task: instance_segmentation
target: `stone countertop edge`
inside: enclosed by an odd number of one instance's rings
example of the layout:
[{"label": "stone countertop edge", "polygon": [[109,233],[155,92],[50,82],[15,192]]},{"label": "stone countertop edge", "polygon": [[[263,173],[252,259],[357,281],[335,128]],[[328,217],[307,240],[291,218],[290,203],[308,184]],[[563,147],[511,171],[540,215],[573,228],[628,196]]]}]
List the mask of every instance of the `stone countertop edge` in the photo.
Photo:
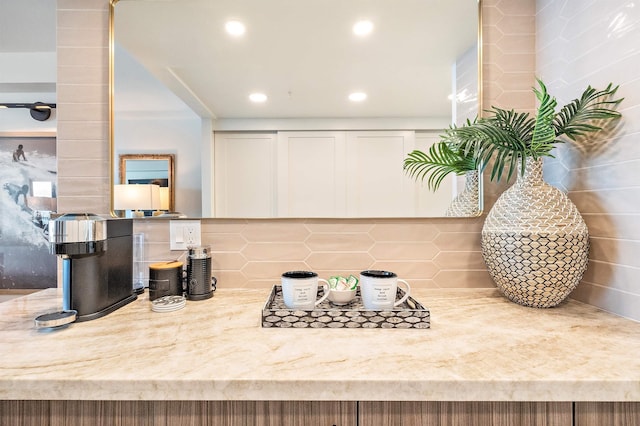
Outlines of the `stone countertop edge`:
[{"label": "stone countertop edge", "polygon": [[158,313],[151,311],[147,292],[130,304],[102,318],[54,330],[36,330],[34,319],[40,314],[61,310],[60,289],[44,290],[0,304],[0,400],[278,400],[373,401],[640,401],[640,324],[573,300],[551,309],[528,308],[510,302],[495,289],[413,289],[412,296],[431,311],[431,329],[289,329],[260,327],[261,313],[271,289],[241,289],[219,288],[212,299],[188,302],[186,307],[176,312]]}]

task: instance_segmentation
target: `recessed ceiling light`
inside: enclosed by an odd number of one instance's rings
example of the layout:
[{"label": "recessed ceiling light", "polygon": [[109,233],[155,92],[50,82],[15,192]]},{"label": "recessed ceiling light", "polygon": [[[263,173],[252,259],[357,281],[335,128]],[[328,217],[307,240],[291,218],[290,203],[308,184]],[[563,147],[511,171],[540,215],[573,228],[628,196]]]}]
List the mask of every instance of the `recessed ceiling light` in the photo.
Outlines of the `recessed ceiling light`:
[{"label": "recessed ceiling light", "polygon": [[362,20],[357,22],[356,22],[353,27],[353,32],[354,34],[359,36],[363,36],[367,35],[371,33],[373,29],[373,23],[370,21],[366,20]]},{"label": "recessed ceiling light", "polygon": [[353,92],[355,93],[351,93],[348,97],[350,101],[356,102],[360,102],[366,100],[367,96],[366,93],[360,92]]},{"label": "recessed ceiling light", "polygon": [[240,36],[244,34],[246,30],[245,26],[242,22],[233,20],[235,21],[228,21],[225,25],[225,29],[227,33],[233,36]]},{"label": "recessed ceiling light", "polygon": [[266,101],[267,100],[267,96],[263,93],[253,93],[249,95],[249,98],[252,102],[257,103],[262,103]]}]

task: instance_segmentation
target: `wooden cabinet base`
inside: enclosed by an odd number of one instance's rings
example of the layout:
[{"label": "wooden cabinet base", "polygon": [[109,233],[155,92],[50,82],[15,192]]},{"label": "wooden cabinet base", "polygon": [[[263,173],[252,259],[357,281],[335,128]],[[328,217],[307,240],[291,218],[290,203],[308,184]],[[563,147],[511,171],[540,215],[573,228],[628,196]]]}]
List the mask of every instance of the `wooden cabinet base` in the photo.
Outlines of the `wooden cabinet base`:
[{"label": "wooden cabinet base", "polygon": [[0,401],[0,425],[23,426],[72,426],[81,425],[104,426],[143,426],[150,425],[176,426],[235,425],[258,426],[282,426],[307,425],[312,426],[343,425],[356,426],[357,402],[289,402],[267,401],[215,401],[211,402],[189,401]]},{"label": "wooden cabinet base", "polygon": [[506,426],[589,426],[613,425],[618,426],[640,426],[640,402],[619,403],[609,402],[369,402],[249,401],[0,401],[0,425],[23,426],[72,426],[81,425],[104,426],[145,426],[149,425],[178,426],[202,426],[206,425],[287,426],[291,425],[320,426],[437,426],[441,425]]},{"label": "wooden cabinet base", "polygon": [[361,402],[359,412],[360,426],[414,426],[462,425],[485,426],[572,426],[572,402],[435,402]]},{"label": "wooden cabinet base", "polygon": [[640,426],[640,402],[579,402],[575,404],[575,426],[599,426],[604,425],[627,426]]}]

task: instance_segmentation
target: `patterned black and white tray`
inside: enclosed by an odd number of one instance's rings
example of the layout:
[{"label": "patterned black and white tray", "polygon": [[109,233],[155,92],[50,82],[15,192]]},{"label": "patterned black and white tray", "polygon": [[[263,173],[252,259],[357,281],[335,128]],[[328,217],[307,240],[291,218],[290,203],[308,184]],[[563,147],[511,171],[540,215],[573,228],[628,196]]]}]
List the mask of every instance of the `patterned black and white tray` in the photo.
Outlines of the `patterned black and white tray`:
[{"label": "patterned black and white tray", "polygon": [[[323,301],[313,311],[293,310],[285,306],[280,285],[275,285],[272,290],[262,311],[262,327],[267,328],[396,328],[407,329],[412,328],[425,329],[430,328],[430,311],[410,296],[405,302],[391,310],[378,311],[365,309],[362,303],[359,288],[355,298],[351,303],[339,306],[333,304],[327,300]],[[398,288],[398,299],[404,294],[403,290]],[[319,295],[324,291],[319,289]]]}]

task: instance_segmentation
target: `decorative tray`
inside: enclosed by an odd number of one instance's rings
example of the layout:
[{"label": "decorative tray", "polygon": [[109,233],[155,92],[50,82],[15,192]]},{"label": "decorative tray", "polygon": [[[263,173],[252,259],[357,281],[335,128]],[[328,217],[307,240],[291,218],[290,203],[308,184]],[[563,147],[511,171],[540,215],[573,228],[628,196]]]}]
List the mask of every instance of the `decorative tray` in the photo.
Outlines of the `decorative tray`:
[{"label": "decorative tray", "polygon": [[[287,308],[284,303],[281,286],[275,284],[262,311],[262,328],[403,328],[418,328],[423,329],[430,328],[430,313],[428,309],[411,297],[398,306],[390,310],[377,311],[365,309],[362,303],[359,287],[355,298],[349,303],[345,305],[335,305],[327,300],[322,302],[312,311],[295,310]],[[404,295],[404,291],[398,287],[398,298]],[[318,288],[319,296],[323,293],[324,289]]]}]

